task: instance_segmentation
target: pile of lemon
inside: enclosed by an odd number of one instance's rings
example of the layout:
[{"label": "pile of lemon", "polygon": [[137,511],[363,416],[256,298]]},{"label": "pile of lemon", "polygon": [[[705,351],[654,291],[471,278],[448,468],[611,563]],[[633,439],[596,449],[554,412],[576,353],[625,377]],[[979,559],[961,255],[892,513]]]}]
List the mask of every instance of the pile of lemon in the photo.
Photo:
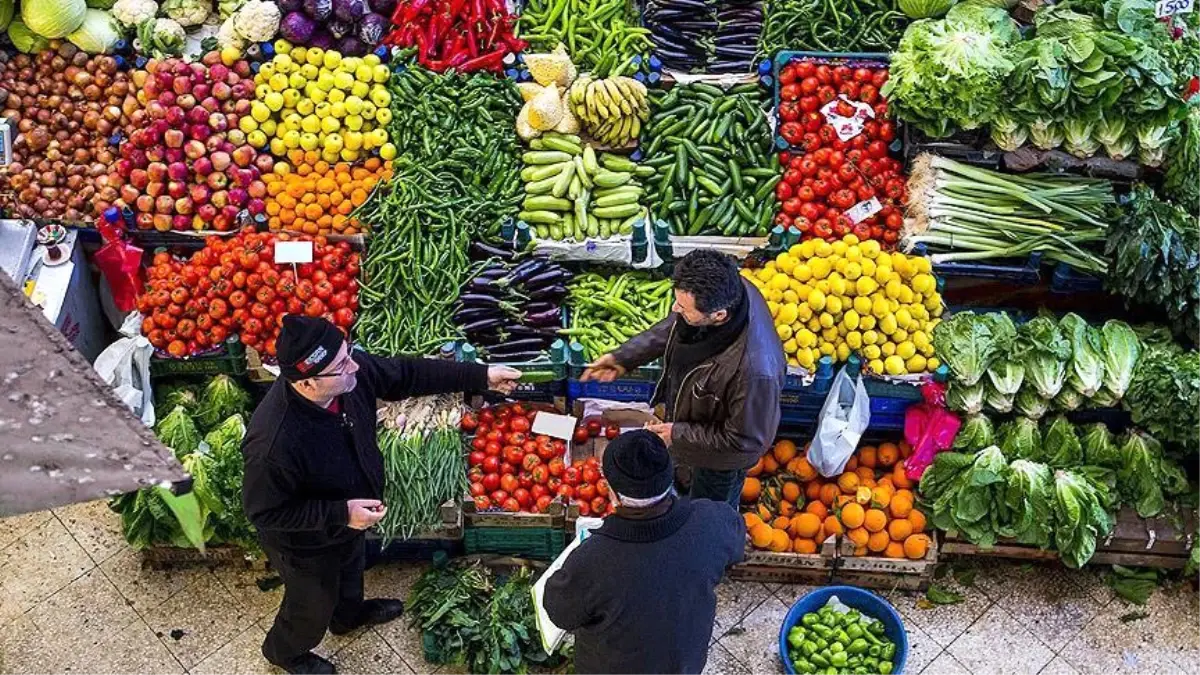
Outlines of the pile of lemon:
[{"label": "pile of lemon", "polygon": [[255,96],[248,114],[239,118],[239,128],[245,132],[249,145],[260,149],[266,147],[277,157],[285,157],[290,150],[317,151],[325,162],[355,161],[376,152],[384,160],[394,159],[396,147],[389,142],[386,127],[392,118],[391,95],[386,86],[391,74],[389,68],[377,56],[347,57],[336,51],[312,47],[294,46],[282,39],[274,43],[276,54],[271,61],[262,65],[255,77]]},{"label": "pile of lemon", "polygon": [[931,371],[938,366],[931,340],[932,331],[942,313],[942,303],[928,258],[882,251],[878,241],[860,241],[852,234],[838,241],[809,240],[791,247],[760,269],[741,271],[765,296],[790,365],[811,369],[822,356],[830,356],[839,362],[847,360],[851,354],[858,354],[872,373],[898,375]]}]

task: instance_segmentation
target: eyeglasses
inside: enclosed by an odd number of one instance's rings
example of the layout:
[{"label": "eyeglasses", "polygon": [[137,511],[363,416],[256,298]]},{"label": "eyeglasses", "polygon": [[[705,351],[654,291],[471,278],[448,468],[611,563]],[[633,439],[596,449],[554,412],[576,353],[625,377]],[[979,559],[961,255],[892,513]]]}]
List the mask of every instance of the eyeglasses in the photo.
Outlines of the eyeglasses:
[{"label": "eyeglasses", "polygon": [[315,379],[341,377],[347,374],[347,370],[349,366],[353,361],[352,354],[352,349],[348,347],[346,356],[338,365],[336,369],[331,372],[313,375],[306,379]]}]

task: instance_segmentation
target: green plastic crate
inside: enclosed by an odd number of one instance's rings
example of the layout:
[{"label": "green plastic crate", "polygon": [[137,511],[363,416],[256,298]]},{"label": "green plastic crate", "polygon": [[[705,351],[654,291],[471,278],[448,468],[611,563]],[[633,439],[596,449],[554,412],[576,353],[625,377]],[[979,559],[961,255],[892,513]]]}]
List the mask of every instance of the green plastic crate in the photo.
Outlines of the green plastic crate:
[{"label": "green plastic crate", "polygon": [[247,359],[245,347],[236,336],[230,336],[219,351],[206,355],[179,358],[152,356],[150,363],[151,376],[156,378],[189,375],[214,375],[223,374],[239,376],[247,373]]},{"label": "green plastic crate", "polygon": [[566,547],[566,532],[560,528],[518,528],[487,527],[464,529],[464,547],[467,555],[478,554],[497,554],[549,561],[555,559]]}]

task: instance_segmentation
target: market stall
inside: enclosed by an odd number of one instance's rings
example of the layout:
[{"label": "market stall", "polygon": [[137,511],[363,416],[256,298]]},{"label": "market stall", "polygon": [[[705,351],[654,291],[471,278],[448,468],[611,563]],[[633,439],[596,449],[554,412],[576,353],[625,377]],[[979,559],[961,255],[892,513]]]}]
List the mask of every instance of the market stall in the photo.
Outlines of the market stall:
[{"label": "market stall", "polygon": [[[119,337],[133,356],[108,375],[152,396],[135,408],[192,476],[200,511],[181,515],[149,489],[113,499],[127,539],[157,562],[241,560],[256,553],[255,534],[241,511],[241,437],[257,399],[275,376],[275,343],[284,314],[326,317],[366,352],[510,364],[525,374],[511,400],[422,399],[379,409],[390,514],[373,535],[383,558],[490,553],[553,560],[587,521],[612,511],[598,459],[605,441],[642,420],[662,370],[654,362],[607,383],[583,381],[585,366],[672,312],[672,263],[697,247],[730,252],[768,303],[788,368],[777,441],[750,472],[742,492],[748,558],[733,574],[746,579],[924,589],[941,555],[1053,558],[1070,567],[1113,562],[1194,570],[1200,355],[1197,351],[1200,189],[1200,20],[1145,0],[1027,3],[933,0],[711,2],[707,0],[496,1],[416,0],[0,0],[0,88],[4,141],[0,185],[7,272],[54,317],[64,305],[83,318],[59,323],[67,339],[91,358]],[[427,578],[417,593],[492,583],[485,568]],[[496,593],[524,591],[527,580],[514,575]],[[829,459],[831,433],[841,439],[840,462]]]}]

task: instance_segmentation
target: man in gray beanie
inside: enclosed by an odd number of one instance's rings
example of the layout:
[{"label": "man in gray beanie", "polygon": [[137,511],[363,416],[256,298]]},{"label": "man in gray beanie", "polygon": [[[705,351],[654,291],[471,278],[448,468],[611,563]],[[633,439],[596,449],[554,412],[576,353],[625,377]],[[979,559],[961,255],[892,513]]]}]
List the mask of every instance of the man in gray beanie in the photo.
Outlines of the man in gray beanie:
[{"label": "man in gray beanie", "polygon": [[575,670],[579,673],[700,673],[705,666],[716,610],[716,588],[726,567],[742,560],[745,540],[744,522],[732,507],[723,502],[677,497],[672,488],[675,467],[663,441],[651,431],[639,430],[622,434],[608,444],[601,461],[616,511],[564,561],[564,565],[547,580],[544,597],[545,611],[557,627],[575,633]]}]

